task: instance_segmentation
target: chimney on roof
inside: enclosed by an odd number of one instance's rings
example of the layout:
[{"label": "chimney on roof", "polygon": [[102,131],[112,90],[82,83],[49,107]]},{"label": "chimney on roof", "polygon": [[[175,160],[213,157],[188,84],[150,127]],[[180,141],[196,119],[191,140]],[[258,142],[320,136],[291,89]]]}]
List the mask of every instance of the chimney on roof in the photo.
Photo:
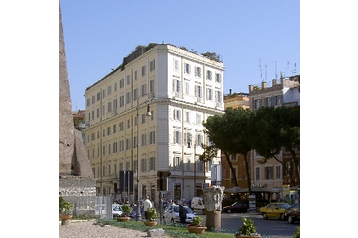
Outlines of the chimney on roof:
[{"label": "chimney on roof", "polygon": [[249,92],[250,94],[253,90],[254,86],[253,85],[249,85]]},{"label": "chimney on roof", "polygon": [[272,82],[272,86],[276,86],[277,84],[277,79],[273,79]]},{"label": "chimney on roof", "polygon": [[230,87],[229,91],[229,95],[233,94],[232,93],[232,89]]},{"label": "chimney on roof", "polygon": [[262,83],[262,89],[265,89],[267,84],[264,80]]}]

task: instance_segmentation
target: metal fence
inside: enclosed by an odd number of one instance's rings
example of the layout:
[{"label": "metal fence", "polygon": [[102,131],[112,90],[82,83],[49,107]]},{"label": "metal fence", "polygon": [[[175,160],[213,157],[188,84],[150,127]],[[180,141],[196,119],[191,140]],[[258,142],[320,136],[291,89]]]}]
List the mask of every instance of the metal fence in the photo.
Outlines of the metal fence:
[{"label": "metal fence", "polygon": [[112,208],[112,197],[110,196],[77,196],[79,197],[71,196],[65,196],[64,199],[73,203],[74,205],[73,215],[76,217],[90,217],[94,218],[110,220],[113,219]]}]

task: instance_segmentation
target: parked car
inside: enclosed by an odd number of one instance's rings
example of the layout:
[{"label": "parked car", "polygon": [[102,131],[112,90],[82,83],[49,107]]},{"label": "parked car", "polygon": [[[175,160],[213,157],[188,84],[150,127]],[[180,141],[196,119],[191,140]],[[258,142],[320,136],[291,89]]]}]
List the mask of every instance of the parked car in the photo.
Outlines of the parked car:
[{"label": "parked car", "polygon": [[282,220],[286,219],[285,218],[285,210],[289,208],[291,206],[287,203],[277,202],[273,203],[270,203],[265,206],[260,208],[260,212],[263,216],[264,219],[273,218],[278,218]]},{"label": "parked car", "polygon": [[[137,210],[137,206],[136,205],[132,206],[133,210],[130,212],[129,217],[134,218],[136,218]],[[144,219],[145,215],[142,207],[140,208],[141,212],[142,219]]]},{"label": "parked car", "polygon": [[[180,224],[179,209],[179,205],[173,205],[166,209],[165,210],[163,214],[163,221],[168,223],[172,223],[179,222]],[[196,216],[195,212],[193,212],[193,210],[187,206],[184,206],[187,212],[186,220],[186,223],[192,223],[192,219]]]},{"label": "parked car", "polygon": [[297,204],[292,204],[289,208],[284,211],[285,219],[287,219],[290,224],[294,223],[295,221],[299,221],[300,219],[300,203],[295,203]]},{"label": "parked car", "polygon": [[123,211],[121,205],[117,204],[112,204],[112,211],[113,217],[117,217],[123,214]]},{"label": "parked car", "polygon": [[237,212],[246,212],[250,209],[249,208],[248,204],[240,202],[234,202],[232,205],[226,206],[222,208],[222,212],[228,212],[226,213]]}]

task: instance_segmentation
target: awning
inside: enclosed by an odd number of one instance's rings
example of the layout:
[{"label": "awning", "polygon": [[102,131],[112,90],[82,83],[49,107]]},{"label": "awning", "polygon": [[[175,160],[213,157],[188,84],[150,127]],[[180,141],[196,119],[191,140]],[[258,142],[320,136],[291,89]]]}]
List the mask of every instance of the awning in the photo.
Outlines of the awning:
[{"label": "awning", "polygon": [[239,186],[234,186],[236,187],[228,188],[224,189],[224,192],[229,193],[235,193],[233,194],[241,192],[241,191],[245,189]]}]

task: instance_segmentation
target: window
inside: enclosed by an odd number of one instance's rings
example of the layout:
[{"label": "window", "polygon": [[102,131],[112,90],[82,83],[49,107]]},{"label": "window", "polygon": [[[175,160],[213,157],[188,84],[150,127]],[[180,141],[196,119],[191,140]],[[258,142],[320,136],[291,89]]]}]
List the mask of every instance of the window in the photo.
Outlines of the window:
[{"label": "window", "polygon": [[93,121],[94,119],[94,111],[91,112],[92,118]]},{"label": "window", "polygon": [[276,166],[276,172],[275,170],[276,174],[276,179],[281,179],[281,166],[279,165]]},{"label": "window", "polygon": [[198,113],[196,115],[196,124],[201,124],[202,122],[201,115],[202,114]]},{"label": "window", "polygon": [[174,69],[175,71],[179,71],[179,61],[175,59],[174,60]]},{"label": "window", "polygon": [[271,99],[271,105],[274,106],[278,106],[282,105],[283,101],[282,103],[282,95],[275,95],[277,96],[273,96]]},{"label": "window", "polygon": [[217,83],[221,83],[221,74],[217,73],[216,74],[215,80]]},{"label": "window", "polygon": [[155,144],[155,131],[153,131],[149,133],[149,144]]},{"label": "window", "polygon": [[141,117],[141,124],[144,124],[146,120],[145,121],[146,117],[146,113],[144,114],[142,114]]},{"label": "window", "polygon": [[126,94],[126,104],[129,104],[131,101],[131,94],[132,93],[128,92]]},{"label": "window", "polygon": [[177,130],[175,130],[174,132],[174,136],[173,140],[174,138],[173,143],[176,144],[181,144],[181,132]]},{"label": "window", "polygon": [[142,66],[142,76],[145,76],[146,74],[146,65]]},{"label": "window", "polygon": [[87,98],[87,104],[85,105],[90,106],[90,98]]},{"label": "window", "polygon": [[265,178],[266,180],[273,179],[273,167],[271,166],[266,166],[265,169]]},{"label": "window", "polygon": [[153,61],[150,61],[150,71],[151,73],[154,69],[155,71],[155,60],[151,60]]},{"label": "window", "polygon": [[99,101],[101,97],[100,96],[100,92],[98,92],[97,95],[97,101]]},{"label": "window", "polygon": [[111,144],[109,144],[108,147],[108,154],[111,154]]},{"label": "window", "polygon": [[118,106],[123,107],[124,105],[124,96],[120,96],[120,105]]},{"label": "window", "polygon": [[255,170],[255,180],[258,181],[260,180],[260,167],[256,167]]},{"label": "window", "polygon": [[200,146],[204,143],[203,139],[203,135],[200,133],[199,132],[196,136],[196,143],[199,147]]},{"label": "window", "polygon": [[130,83],[130,75],[127,75],[126,78],[126,84],[129,85]]},{"label": "window", "polygon": [[103,105],[102,108],[102,115],[105,115],[105,105]]},{"label": "window", "polygon": [[135,70],[134,75],[134,79],[137,80],[137,70]]},{"label": "window", "polygon": [[96,103],[95,102],[95,96],[92,96],[91,100],[92,98],[92,104]]},{"label": "window", "polygon": [[119,125],[119,131],[123,131],[124,127],[123,122],[120,122]]},{"label": "window", "polygon": [[110,129],[112,128],[108,127],[107,128],[107,135],[108,137],[111,133],[111,130]]},{"label": "window", "polygon": [[107,107],[109,108],[107,108],[108,112],[108,113],[112,111],[112,102],[108,102],[107,106],[108,105]]},{"label": "window", "polygon": [[141,162],[141,172],[143,172],[147,171],[147,166],[146,159],[142,159]]},{"label": "window", "polygon": [[149,91],[150,93],[154,93],[154,80],[150,80],[150,86]]},{"label": "window", "polygon": [[181,158],[180,156],[176,155],[173,157],[173,165],[174,169],[180,170],[181,168],[182,163]]},{"label": "window", "polygon": [[141,143],[142,141],[141,146],[146,146],[147,145],[146,138],[146,134],[142,134],[141,139]]},{"label": "window", "polygon": [[96,109],[96,115],[98,119],[100,115],[100,113],[99,108]]},{"label": "window", "polygon": [[271,106],[271,97],[266,97],[264,102],[264,106],[269,107],[267,106]]},{"label": "window", "polygon": [[137,148],[138,142],[137,138],[135,135],[133,138],[133,148]]},{"label": "window", "polygon": [[190,123],[190,113],[191,112],[187,111],[185,113],[185,122]]},{"label": "window", "polygon": [[261,99],[254,99],[253,102],[253,109],[255,110],[259,108],[260,108],[261,104]]},{"label": "window", "polygon": [[114,91],[117,91],[117,83],[114,83]]},{"label": "window", "polygon": [[113,153],[117,153],[118,151],[117,142],[114,142],[113,145]]},{"label": "window", "polygon": [[175,108],[173,114],[174,118],[173,119],[175,120],[179,120],[180,122],[181,118],[181,111],[176,109]]},{"label": "window", "polygon": [[126,139],[126,143],[125,146],[126,150],[129,150],[130,148],[130,140],[128,139]]},{"label": "window", "polygon": [[124,78],[122,78],[121,80],[120,78],[119,84],[120,88],[123,88],[124,86]]},{"label": "window", "polygon": [[177,93],[181,93],[181,81],[177,79],[173,79],[173,91]]},{"label": "window", "polygon": [[221,103],[222,101],[222,92],[220,91],[215,91],[215,100],[216,102]]},{"label": "window", "polygon": [[187,156],[186,161],[186,170],[189,171],[191,170],[191,165],[190,156]]},{"label": "window", "polygon": [[113,134],[116,133],[116,125],[113,125]]},{"label": "window", "polygon": [[134,126],[138,126],[138,117],[136,117],[138,116],[134,117]]},{"label": "window", "polygon": [[103,88],[102,93],[102,98],[105,98],[106,96],[106,92]]},{"label": "window", "polygon": [[186,74],[190,74],[191,68],[189,64],[187,63],[185,63],[184,66],[184,71]]},{"label": "window", "polygon": [[196,67],[195,70],[195,76],[200,77],[201,77],[201,68],[200,67]]},{"label": "window", "polygon": [[150,157],[149,160],[149,170],[155,170],[155,158],[154,157]]},{"label": "window", "polygon": [[107,95],[110,95],[111,93],[111,86],[108,86],[107,89]]},{"label": "window", "polygon": [[113,100],[113,109],[116,113],[116,110],[118,107],[117,103],[118,105],[117,100],[118,102],[117,98]]},{"label": "window", "polygon": [[141,87],[141,96],[143,96],[147,94],[147,84],[143,84]]},{"label": "window", "polygon": [[130,127],[130,120],[128,118],[127,123],[127,129],[131,128]]},{"label": "window", "polygon": [[133,101],[137,100],[138,98],[138,90],[136,87],[133,91]]},{"label": "window", "polygon": [[213,95],[212,91],[214,91],[210,88],[207,88],[207,95],[206,96],[207,100],[208,100],[212,101],[213,99]]},{"label": "window", "polygon": [[189,82],[185,82],[185,93],[186,95],[190,95],[190,83]]},{"label": "window", "polygon": [[212,80],[212,72],[209,70],[207,70],[206,79],[208,80]]},{"label": "window", "polygon": [[200,85],[196,85],[195,88],[195,95],[196,97],[201,99],[202,97],[202,87]]},{"label": "window", "polygon": [[122,139],[119,143],[119,151],[121,151],[119,152],[124,151],[124,142]]}]

